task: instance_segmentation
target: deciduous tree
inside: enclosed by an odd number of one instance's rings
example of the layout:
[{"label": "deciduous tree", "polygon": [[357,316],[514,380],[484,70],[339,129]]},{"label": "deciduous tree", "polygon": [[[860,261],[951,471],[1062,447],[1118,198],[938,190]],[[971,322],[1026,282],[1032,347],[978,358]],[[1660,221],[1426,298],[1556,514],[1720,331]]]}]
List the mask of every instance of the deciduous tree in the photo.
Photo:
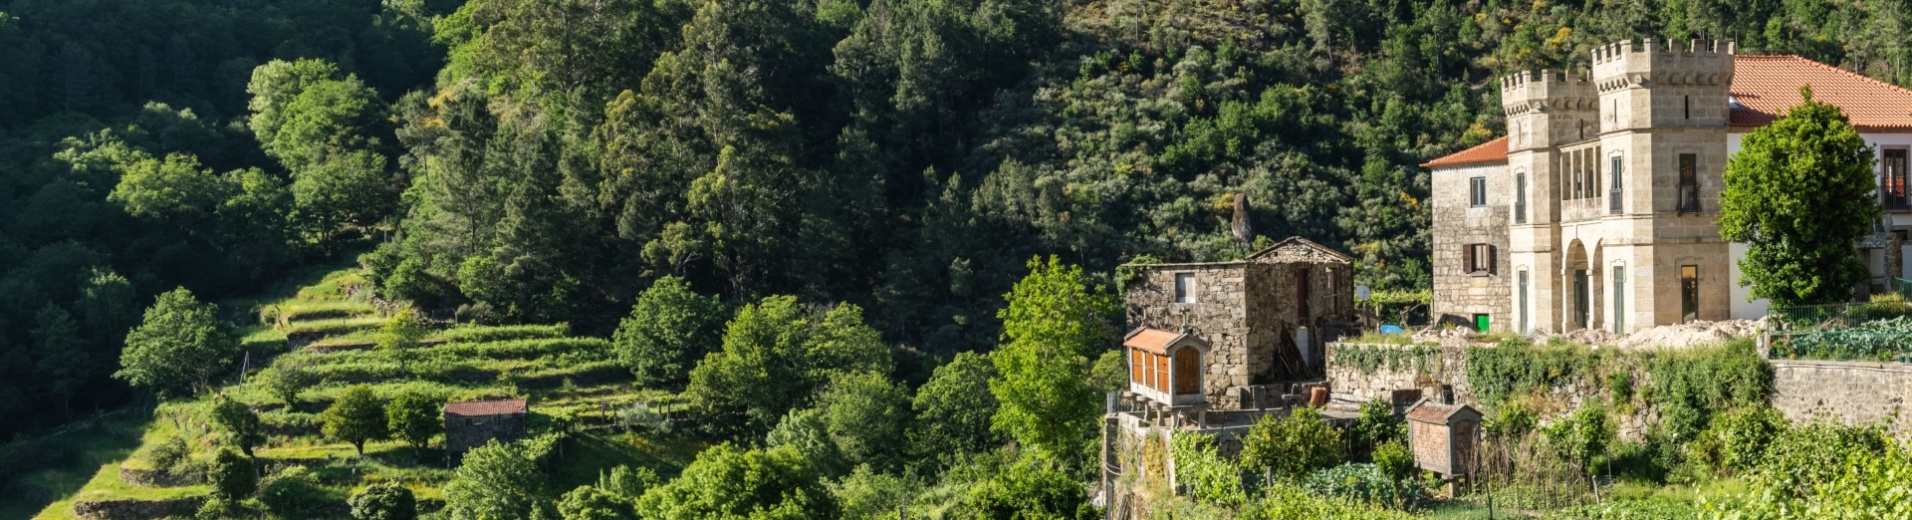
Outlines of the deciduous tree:
[{"label": "deciduous tree", "polygon": [[160,295],[155,303],[145,313],[143,323],[128,334],[125,349],[121,357],[121,369],[113,375],[132,384],[164,393],[184,388],[195,391],[206,387],[212,374],[223,370],[237,349],[237,342],[224,324],[217,319],[217,306],[209,303],[200,303],[189,290],[182,287]]},{"label": "deciduous tree", "polygon": [[613,337],[619,358],[630,368],[640,384],[649,385],[680,384],[687,378],[692,366],[721,343],[724,323],[729,314],[717,297],[700,295],[691,290],[688,283],[679,277],[666,276],[656,280],[638,298],[629,315],[621,323]]},{"label": "deciduous tree", "polygon": [[1085,456],[1100,402],[1089,380],[1090,364],[1088,357],[1110,339],[1114,298],[1100,285],[1092,285],[1080,266],[1066,265],[1053,256],[1046,262],[1037,257],[1028,263],[1031,272],[1006,295],[1007,305],[997,316],[1003,321],[1005,342],[991,356],[998,375],[990,381],[991,390],[1001,404],[993,418],[994,428],[1059,460],[1074,464]]},{"label": "deciduous tree", "polygon": [[1810,85],[1800,90],[1806,102],[1789,110],[1780,120],[1746,134],[1740,151],[1730,159],[1725,172],[1718,224],[1723,239],[1747,244],[1746,255],[1739,260],[1740,284],[1752,287],[1748,298],[1767,298],[1780,305],[1836,303],[1850,299],[1853,287],[1871,277],[1854,245],[1868,234],[1882,211],[1875,193],[1873,152],[1839,107],[1812,100]]},{"label": "deciduous tree", "polygon": [[390,433],[384,403],[368,385],[356,385],[343,392],[331,406],[321,413],[320,418],[323,423],[322,431],[328,437],[353,444],[359,455],[364,455],[364,445],[367,441],[386,439]]}]

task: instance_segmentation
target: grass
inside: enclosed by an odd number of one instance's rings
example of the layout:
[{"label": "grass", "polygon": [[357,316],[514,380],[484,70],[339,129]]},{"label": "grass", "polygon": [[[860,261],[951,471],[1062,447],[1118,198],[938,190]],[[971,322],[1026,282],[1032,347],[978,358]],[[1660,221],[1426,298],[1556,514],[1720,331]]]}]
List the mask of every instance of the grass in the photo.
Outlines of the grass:
[{"label": "grass", "polygon": [[46,508],[47,504],[62,501],[68,501],[93,479],[102,466],[113,466],[133,453],[140,444],[142,431],[150,420],[149,415],[127,411],[122,411],[99,417],[89,424],[44,438],[12,443],[4,451],[21,450],[33,453],[7,453],[3,456],[9,460],[21,460],[30,457],[40,458],[44,462],[37,464],[22,464],[11,469],[15,474],[0,477],[0,487],[9,490],[0,494],[0,518],[27,518]]},{"label": "grass", "polygon": [[[314,416],[351,385],[366,384],[384,398],[414,392],[454,401],[507,397],[530,398],[533,416],[567,415],[579,418],[585,427],[562,445],[562,463],[552,465],[552,483],[561,491],[597,481],[599,473],[621,464],[648,467],[662,475],[676,475],[706,446],[684,435],[627,435],[619,431],[587,428],[614,423],[616,410],[642,399],[668,411],[683,406],[669,390],[635,388],[627,371],[614,361],[610,342],[602,338],[572,336],[566,324],[491,326],[464,325],[432,331],[425,344],[411,350],[403,371],[390,353],[355,346],[371,344],[384,320],[365,298],[365,279],[356,268],[301,271],[293,277],[303,285],[282,285],[256,298],[228,300],[225,307],[242,313],[228,319],[259,324],[239,327],[245,345],[263,348],[282,346],[289,335],[311,340],[308,346],[331,347],[283,353],[321,376],[321,381],[305,389],[296,406],[287,409],[263,388],[263,381],[247,379],[218,389],[226,396],[263,409],[262,418],[274,433],[257,452],[262,462],[306,460],[330,498],[340,498],[369,483],[400,479],[421,499],[442,498],[441,487],[453,477],[440,449],[419,451],[395,441],[371,442],[361,457],[351,445],[321,437]],[[197,460],[205,460],[216,447],[204,424],[211,395],[162,404],[151,415],[121,427],[117,445],[103,441],[99,454],[58,471],[26,475],[54,490],[35,502],[0,497],[0,518],[23,518],[39,511],[45,519],[69,517],[72,500],[87,498],[172,498],[208,492],[204,486],[156,489],[130,487],[117,480],[121,464],[139,467],[146,451],[185,432]],[[531,424],[533,436],[551,425],[549,419]]]}]

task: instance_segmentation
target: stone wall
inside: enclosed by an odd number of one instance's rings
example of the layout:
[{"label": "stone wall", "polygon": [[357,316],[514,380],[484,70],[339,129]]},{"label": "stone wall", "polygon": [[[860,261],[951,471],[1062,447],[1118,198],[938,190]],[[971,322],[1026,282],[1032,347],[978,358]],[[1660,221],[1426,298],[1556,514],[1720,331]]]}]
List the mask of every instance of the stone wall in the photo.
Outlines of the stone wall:
[{"label": "stone wall", "polygon": [[1771,404],[1790,420],[1798,423],[1822,419],[1834,419],[1849,424],[1874,423],[1894,415],[1898,417],[1891,429],[1894,434],[1903,438],[1912,432],[1912,403],[1912,365],[1896,363],[1790,360],[1771,360],[1774,371],[1774,391]]},{"label": "stone wall", "polygon": [[[1265,360],[1255,358],[1253,353],[1268,351],[1260,345],[1251,345],[1244,293],[1247,282],[1243,263],[1210,263],[1206,264],[1167,264],[1143,269],[1126,288],[1126,322],[1130,330],[1144,326],[1173,331],[1189,331],[1210,345],[1209,355],[1204,359],[1203,390],[1213,408],[1231,409],[1240,405],[1229,388],[1251,384],[1257,366],[1266,367]],[[1175,277],[1180,274],[1193,274],[1196,287],[1192,303],[1175,303]]]},{"label": "stone wall", "polygon": [[72,506],[74,515],[89,520],[147,520],[180,517],[191,518],[207,500],[207,496],[193,496],[166,500],[115,500],[81,501],[75,502]]},{"label": "stone wall", "polygon": [[[1515,188],[1505,162],[1438,168],[1432,172],[1431,270],[1433,285],[1433,299],[1430,305],[1430,314],[1435,317],[1446,314],[1469,320],[1476,314],[1488,314],[1493,330],[1513,330],[1510,269],[1512,253],[1509,247],[1509,226]],[[1462,249],[1466,244],[1491,244],[1497,252],[1493,274],[1467,273]],[[1485,177],[1487,184],[1487,205],[1473,208],[1470,203],[1470,178]],[[1536,203],[1530,198],[1527,202],[1530,219]]]},{"label": "stone wall", "polygon": [[[1457,402],[1474,402],[1465,377],[1465,355],[1467,343],[1462,340],[1443,344],[1423,343],[1411,345],[1386,344],[1334,343],[1329,345],[1327,356],[1327,378],[1332,401],[1340,405],[1356,405],[1380,398],[1390,398],[1396,390],[1420,390],[1424,397],[1437,398],[1443,385],[1451,389]],[[1395,361],[1381,363],[1370,370],[1350,361],[1353,351],[1362,351],[1362,355],[1370,355],[1373,350],[1397,351],[1401,354],[1390,356]]]},{"label": "stone wall", "polygon": [[122,465],[119,472],[119,477],[122,482],[131,485],[143,487],[177,487],[197,485],[205,482],[203,470],[197,467],[192,467],[176,471],[170,471],[159,469],[132,468]]}]

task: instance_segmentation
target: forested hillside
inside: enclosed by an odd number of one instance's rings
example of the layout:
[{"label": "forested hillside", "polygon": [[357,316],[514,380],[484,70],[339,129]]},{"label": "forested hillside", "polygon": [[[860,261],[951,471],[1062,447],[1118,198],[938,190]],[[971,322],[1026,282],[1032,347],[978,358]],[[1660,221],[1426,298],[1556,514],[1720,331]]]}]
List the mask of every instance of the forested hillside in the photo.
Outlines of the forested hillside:
[{"label": "forested hillside", "polygon": [[1908,8],[1890,1],[1451,2],[1332,0],[1263,1],[819,0],[551,0],[17,0],[0,2],[0,293],[0,435],[34,430],[131,396],[111,375],[126,334],[155,295],[183,285],[210,299],[255,292],[296,266],[361,251],[381,296],[472,321],[572,323],[581,332],[606,336],[651,281],[672,274],[733,306],[777,294],[859,305],[896,354],[898,376],[916,382],[957,352],[993,347],[1001,331],[995,312],[1032,255],[1054,253],[1099,275],[1129,259],[1210,260],[1237,257],[1252,246],[1230,232],[1238,207],[1255,237],[1306,236],[1361,256],[1361,283],[1408,290],[1428,285],[1426,177],[1414,164],[1491,138],[1500,128],[1493,78],[1516,69],[1584,64],[1588,47],[1638,35],[1738,38],[1744,52],[1793,53],[1901,82]]}]

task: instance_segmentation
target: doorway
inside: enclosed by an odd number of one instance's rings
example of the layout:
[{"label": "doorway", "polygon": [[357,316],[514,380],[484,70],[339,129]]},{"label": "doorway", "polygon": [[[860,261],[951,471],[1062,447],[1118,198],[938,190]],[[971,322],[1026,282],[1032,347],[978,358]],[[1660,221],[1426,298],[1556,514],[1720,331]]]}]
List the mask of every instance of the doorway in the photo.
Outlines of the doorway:
[{"label": "doorway", "polygon": [[1573,271],[1574,295],[1574,310],[1573,314],[1576,327],[1582,329],[1587,327],[1589,316],[1589,279],[1587,270],[1579,269]]}]

